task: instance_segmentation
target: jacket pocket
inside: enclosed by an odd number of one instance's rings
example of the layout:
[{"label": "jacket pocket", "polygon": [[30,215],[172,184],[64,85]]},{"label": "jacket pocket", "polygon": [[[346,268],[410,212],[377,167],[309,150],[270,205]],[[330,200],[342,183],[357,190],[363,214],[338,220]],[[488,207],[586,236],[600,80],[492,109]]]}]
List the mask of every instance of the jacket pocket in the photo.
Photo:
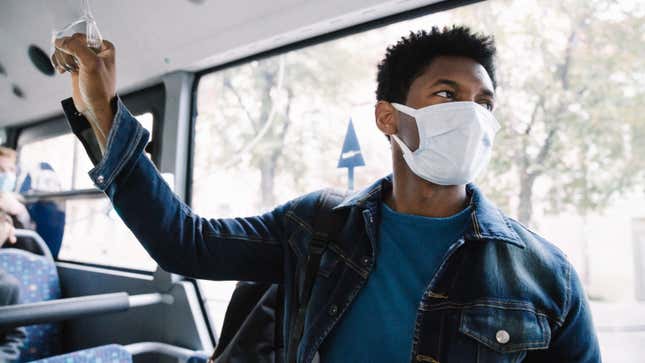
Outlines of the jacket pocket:
[{"label": "jacket pocket", "polygon": [[496,306],[474,306],[461,311],[459,331],[477,342],[477,362],[513,362],[520,361],[529,350],[548,349],[551,337],[551,331],[545,316],[530,310]]}]

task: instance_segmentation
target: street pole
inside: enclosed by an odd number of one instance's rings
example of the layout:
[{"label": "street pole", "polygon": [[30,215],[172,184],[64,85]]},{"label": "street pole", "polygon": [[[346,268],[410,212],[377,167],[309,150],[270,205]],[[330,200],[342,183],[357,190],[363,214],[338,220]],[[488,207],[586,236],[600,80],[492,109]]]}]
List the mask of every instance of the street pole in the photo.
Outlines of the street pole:
[{"label": "street pole", "polygon": [[348,189],[349,191],[353,191],[354,189],[354,167],[349,167],[347,168],[348,172]]}]

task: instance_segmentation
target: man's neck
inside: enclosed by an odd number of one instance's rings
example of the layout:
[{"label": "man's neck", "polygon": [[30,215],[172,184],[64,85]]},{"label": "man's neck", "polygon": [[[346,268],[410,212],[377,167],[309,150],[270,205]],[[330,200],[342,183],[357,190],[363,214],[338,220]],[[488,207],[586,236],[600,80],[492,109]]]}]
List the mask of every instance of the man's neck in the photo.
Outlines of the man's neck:
[{"label": "man's neck", "polygon": [[392,179],[393,185],[391,192],[385,196],[385,201],[390,207],[398,212],[408,214],[419,215],[429,217],[446,217],[454,215],[466,208],[468,204],[468,200],[465,185],[445,186],[434,184],[426,181],[413,174],[405,165],[401,168],[395,168]]}]

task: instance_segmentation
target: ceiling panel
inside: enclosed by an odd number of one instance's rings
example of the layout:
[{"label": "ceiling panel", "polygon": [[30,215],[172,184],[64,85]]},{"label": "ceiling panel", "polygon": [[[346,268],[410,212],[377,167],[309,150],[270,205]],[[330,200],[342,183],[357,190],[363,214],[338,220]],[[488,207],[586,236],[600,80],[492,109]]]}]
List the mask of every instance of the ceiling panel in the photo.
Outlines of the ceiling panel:
[{"label": "ceiling panel", "polygon": [[[178,70],[195,70],[223,63],[265,50],[356,24],[436,2],[437,0],[402,0],[394,1],[372,0],[275,0],[271,1],[255,0],[218,1],[212,0],[192,1],[118,0],[104,1],[93,0],[92,10],[103,36],[115,43],[117,50],[118,88],[120,92],[132,90],[158,81],[163,74]],[[50,52],[49,42],[52,30],[61,27],[74,20],[80,15],[80,0],[3,0],[0,4],[0,63],[6,69],[7,77],[0,75],[0,126],[28,122],[60,113],[59,101],[70,94],[69,77],[65,75],[46,76],[37,71],[28,59],[27,52],[29,45],[34,44]],[[18,85],[26,96],[22,99],[14,96],[11,90],[13,84]]]}]

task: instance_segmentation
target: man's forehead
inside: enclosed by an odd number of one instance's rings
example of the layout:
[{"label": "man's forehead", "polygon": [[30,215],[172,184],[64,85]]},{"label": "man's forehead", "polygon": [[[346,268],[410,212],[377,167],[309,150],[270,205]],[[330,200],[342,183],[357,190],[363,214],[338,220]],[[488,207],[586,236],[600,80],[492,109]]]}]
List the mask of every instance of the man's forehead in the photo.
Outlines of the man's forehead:
[{"label": "man's forehead", "polygon": [[461,85],[468,86],[477,86],[494,91],[492,81],[485,68],[480,64],[471,58],[456,56],[440,56],[433,60],[422,75],[424,86],[430,86],[438,80],[445,79],[453,80]]},{"label": "man's forehead", "polygon": [[15,166],[15,161],[13,158],[6,156],[1,156],[0,154],[0,165],[5,166]]}]

